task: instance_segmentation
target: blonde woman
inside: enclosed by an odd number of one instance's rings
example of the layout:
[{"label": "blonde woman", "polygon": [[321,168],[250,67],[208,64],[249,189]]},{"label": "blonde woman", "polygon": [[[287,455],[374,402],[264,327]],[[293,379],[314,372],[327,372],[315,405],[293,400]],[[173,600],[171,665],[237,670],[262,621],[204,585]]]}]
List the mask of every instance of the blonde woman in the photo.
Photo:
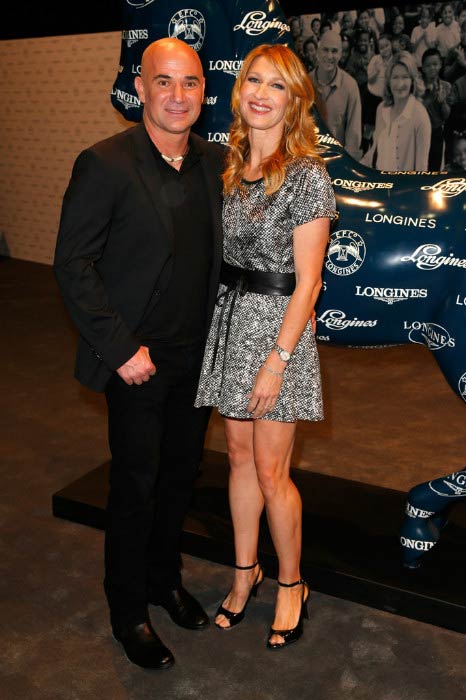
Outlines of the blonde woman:
[{"label": "blonde woman", "polygon": [[387,68],[384,95],[384,101],[377,106],[373,144],[364,156],[361,162],[381,170],[392,171],[428,171],[428,159],[431,142],[431,124],[429,116],[424,106],[418,97],[421,85],[419,75],[414,57],[408,51],[400,51],[393,59]]},{"label": "blonde woman", "polygon": [[335,216],[335,198],[325,164],[317,153],[315,127],[310,113],[315,93],[300,59],[283,45],[261,45],[248,53],[232,92],[232,131],[224,176],[224,257],[218,299],[206,349],[196,404],[216,406],[224,419],[230,465],[229,496],[235,541],[236,566],[233,586],[218,610],[215,622],[220,629],[229,629],[241,622],[250,598],[265,577],[257,557],[259,521],[264,505],[279,564],[278,589],[275,616],[267,641],[268,648],[279,649],[300,638],[310,589],[300,574],[301,540],[301,498],[289,475],[297,419],[314,421],[323,419],[319,363],[311,318],[321,286],[321,271],[329,235],[330,222]]}]

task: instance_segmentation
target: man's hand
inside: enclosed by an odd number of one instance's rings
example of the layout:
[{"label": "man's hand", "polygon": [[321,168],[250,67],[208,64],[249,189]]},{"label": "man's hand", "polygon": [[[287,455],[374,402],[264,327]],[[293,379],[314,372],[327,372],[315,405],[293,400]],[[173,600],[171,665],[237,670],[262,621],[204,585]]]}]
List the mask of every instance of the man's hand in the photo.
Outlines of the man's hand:
[{"label": "man's hand", "polygon": [[446,100],[446,91],[444,86],[443,83],[439,83],[439,85],[436,98],[438,103],[441,104],[445,102]]},{"label": "man's hand", "polygon": [[129,385],[135,384],[140,385],[144,382],[148,381],[150,377],[156,373],[156,367],[152,362],[150,356],[148,346],[140,346],[139,350],[124,364],[116,370],[119,376]]}]

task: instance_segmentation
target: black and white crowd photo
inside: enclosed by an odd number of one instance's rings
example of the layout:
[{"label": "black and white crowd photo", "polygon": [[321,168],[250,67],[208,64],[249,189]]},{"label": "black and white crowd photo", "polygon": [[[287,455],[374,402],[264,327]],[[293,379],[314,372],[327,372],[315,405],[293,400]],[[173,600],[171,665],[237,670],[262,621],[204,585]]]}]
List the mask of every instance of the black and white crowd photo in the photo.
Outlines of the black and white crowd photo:
[{"label": "black and white crowd photo", "polygon": [[417,4],[296,15],[288,18],[295,49],[303,61],[317,93],[320,114],[332,134],[356,160],[379,170],[418,172],[462,172],[466,166],[466,2],[454,1]]}]

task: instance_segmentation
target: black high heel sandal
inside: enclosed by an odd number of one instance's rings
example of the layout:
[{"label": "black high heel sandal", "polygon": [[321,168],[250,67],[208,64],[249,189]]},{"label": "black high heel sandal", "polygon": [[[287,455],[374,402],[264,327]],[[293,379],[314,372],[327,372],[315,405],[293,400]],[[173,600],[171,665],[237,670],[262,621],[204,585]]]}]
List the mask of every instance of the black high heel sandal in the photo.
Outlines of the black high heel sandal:
[{"label": "black high heel sandal", "polygon": [[[309,586],[305,580],[301,578],[299,580],[289,584],[278,581],[277,582],[279,586],[289,588],[302,584],[303,586],[301,608],[297,625],[294,628],[286,630],[278,630],[271,627],[269,631],[269,638],[267,642],[267,648],[275,650],[285,647],[297,641],[303,635],[303,619],[309,619],[307,605],[309,597]],[[283,642],[277,642],[271,643],[270,638],[274,635],[278,635],[283,638]],[[306,590],[308,595],[304,598]]]},{"label": "black high heel sandal", "polygon": [[223,626],[215,623],[218,628],[222,630],[228,630],[240,623],[244,618],[247,606],[252,596],[256,597],[257,595],[258,589],[264,579],[264,571],[257,560],[253,565],[245,566],[241,566],[235,565],[235,568],[239,570],[251,570],[258,566],[259,568],[257,575],[244,606],[242,610],[236,613],[229,610],[223,607],[223,604],[218,607],[215,617],[219,615],[224,615],[229,622],[229,626]]}]

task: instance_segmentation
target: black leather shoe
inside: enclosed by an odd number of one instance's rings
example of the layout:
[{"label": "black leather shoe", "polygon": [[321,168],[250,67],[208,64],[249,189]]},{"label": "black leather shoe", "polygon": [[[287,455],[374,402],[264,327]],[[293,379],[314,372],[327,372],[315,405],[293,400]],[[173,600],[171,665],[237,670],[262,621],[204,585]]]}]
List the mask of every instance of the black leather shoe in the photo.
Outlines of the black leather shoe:
[{"label": "black leather shoe", "polygon": [[172,591],[161,599],[156,601],[150,601],[155,605],[160,605],[167,611],[173,621],[178,625],[185,628],[195,630],[200,630],[206,628],[209,624],[209,619],[206,613],[200,604],[182,585]]},{"label": "black leather shoe", "polygon": [[127,657],[131,662],[144,668],[153,669],[163,669],[171,667],[175,660],[171,652],[162,642],[149,623],[147,622],[134,625],[128,625],[120,629],[114,628],[113,633],[116,640],[121,643],[125,651]]}]

